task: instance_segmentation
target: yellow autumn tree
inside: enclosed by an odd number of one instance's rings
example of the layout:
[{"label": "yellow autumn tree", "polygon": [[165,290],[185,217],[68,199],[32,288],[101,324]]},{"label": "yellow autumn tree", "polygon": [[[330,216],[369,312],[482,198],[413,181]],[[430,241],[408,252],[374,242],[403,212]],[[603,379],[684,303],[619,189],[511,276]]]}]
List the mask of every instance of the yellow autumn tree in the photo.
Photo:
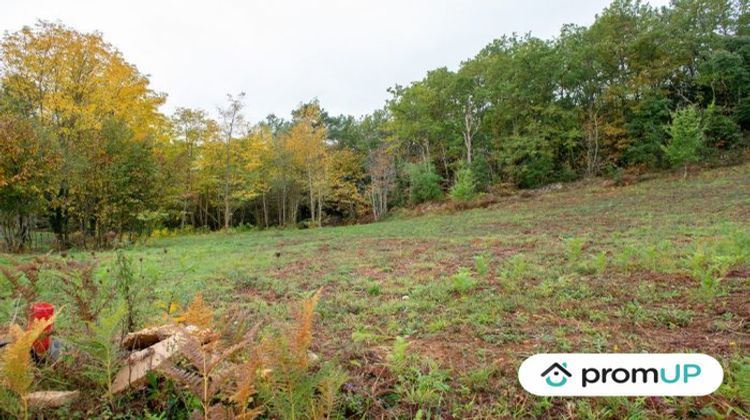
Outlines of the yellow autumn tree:
[{"label": "yellow autumn tree", "polygon": [[[24,27],[16,32],[5,34],[0,45],[0,61],[3,65],[0,80],[6,94],[25,117],[34,120],[58,141],[63,164],[59,171],[60,179],[59,193],[50,204],[55,215],[51,223],[59,238],[65,242],[72,223],[101,219],[101,214],[80,214],[81,211],[106,211],[108,215],[117,213],[131,215],[139,209],[95,208],[79,201],[99,202],[104,198],[101,183],[86,180],[91,172],[91,158],[107,163],[106,148],[102,145],[116,136],[121,148],[132,142],[154,142],[165,138],[165,118],[157,110],[164,101],[164,96],[151,90],[148,78],[122,57],[121,53],[104,41],[100,33],[81,33],[61,24],[39,21],[36,25]],[[107,133],[107,125],[124,127],[115,133],[112,129]],[[150,152],[152,147],[148,144],[141,148]],[[116,172],[104,170],[108,174]]]},{"label": "yellow autumn tree", "polygon": [[287,134],[288,139],[286,143],[295,165],[300,171],[304,179],[308,196],[311,215],[311,220],[319,226],[322,224],[322,210],[324,198],[328,188],[326,172],[329,151],[326,142],[327,132],[322,120],[321,110],[318,103],[315,101],[307,104],[303,104],[294,112],[295,122]]}]

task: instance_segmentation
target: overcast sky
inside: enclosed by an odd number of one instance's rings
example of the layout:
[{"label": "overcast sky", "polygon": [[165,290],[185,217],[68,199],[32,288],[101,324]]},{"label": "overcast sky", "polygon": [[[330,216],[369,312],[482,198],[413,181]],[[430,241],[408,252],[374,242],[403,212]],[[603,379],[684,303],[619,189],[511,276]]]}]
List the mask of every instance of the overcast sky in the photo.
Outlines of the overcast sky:
[{"label": "overcast sky", "polygon": [[[169,94],[164,110],[169,113],[179,106],[201,108],[212,112],[223,103],[226,93],[247,92],[246,113],[253,122],[271,113],[286,117],[298,103],[317,97],[329,113],[361,115],[382,107],[388,97],[387,88],[422,78],[429,69],[444,66],[455,69],[461,61],[471,57],[492,40],[505,34],[530,32],[544,38],[555,37],[563,23],[590,24],[610,0],[234,0],[148,0],[108,1],[80,0],[3,0],[0,6],[0,30],[14,31],[39,19],[58,21],[82,31],[98,31],[144,73],[150,75],[153,89]],[[667,5],[668,0],[650,0],[653,6]]]}]

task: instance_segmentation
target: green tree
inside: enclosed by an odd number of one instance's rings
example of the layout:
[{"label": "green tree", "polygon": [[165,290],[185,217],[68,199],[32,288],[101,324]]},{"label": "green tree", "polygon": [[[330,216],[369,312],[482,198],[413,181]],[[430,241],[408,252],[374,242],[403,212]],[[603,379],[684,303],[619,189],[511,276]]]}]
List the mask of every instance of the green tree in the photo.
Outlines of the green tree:
[{"label": "green tree", "polygon": [[460,169],[456,173],[456,180],[450,191],[450,194],[453,199],[459,201],[468,201],[472,199],[476,196],[476,181],[473,172],[469,167]]},{"label": "green tree", "polygon": [[694,106],[690,106],[681,109],[674,113],[672,123],[668,129],[670,136],[670,140],[663,149],[670,162],[675,166],[683,166],[684,170],[684,177],[687,177],[687,170],[690,163],[698,162],[701,157],[701,150],[703,146],[704,137],[700,114]]},{"label": "green tree", "polygon": [[434,166],[430,163],[421,162],[423,163],[415,163],[407,165],[407,171],[409,176],[410,200],[411,204],[419,204],[424,202],[441,198],[443,194],[440,186],[442,179],[434,170]]}]

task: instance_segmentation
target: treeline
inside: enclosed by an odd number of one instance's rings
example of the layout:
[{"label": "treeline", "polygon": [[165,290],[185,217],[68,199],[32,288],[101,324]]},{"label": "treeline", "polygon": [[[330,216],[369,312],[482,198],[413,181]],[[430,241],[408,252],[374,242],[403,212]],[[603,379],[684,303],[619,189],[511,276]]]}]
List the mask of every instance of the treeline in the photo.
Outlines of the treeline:
[{"label": "treeline", "polygon": [[590,27],[566,25],[554,40],[514,35],[495,40],[453,72],[444,67],[429,72],[423,80],[390,89],[392,97],[383,108],[361,118],[328,115],[316,100],[299,105],[288,120],[272,115],[254,125],[243,119],[244,94],[230,97],[214,118],[207,111],[181,108],[168,117],[158,111],[165,98],[99,34],[82,34],[62,25],[44,22],[4,35],[0,51],[0,222],[6,247],[16,250],[26,247],[34,229],[52,230],[60,245],[105,245],[128,234],[148,234],[153,228],[218,229],[239,226],[313,226],[378,220],[391,209],[451,195],[464,201],[500,182],[525,188],[601,174],[616,174],[626,168],[667,168],[706,159],[730,159],[746,147],[750,118],[750,35],[746,0],[676,0],[668,7],[656,9],[636,1],[615,0]]}]

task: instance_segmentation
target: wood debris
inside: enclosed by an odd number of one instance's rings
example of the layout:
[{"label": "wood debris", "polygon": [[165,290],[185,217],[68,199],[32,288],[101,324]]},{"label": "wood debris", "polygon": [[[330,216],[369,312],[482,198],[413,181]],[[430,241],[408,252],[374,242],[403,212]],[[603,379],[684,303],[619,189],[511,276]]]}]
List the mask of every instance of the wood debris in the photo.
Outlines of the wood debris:
[{"label": "wood debris", "polygon": [[[185,334],[189,334],[200,339],[202,344],[214,341],[218,336],[209,329],[202,329],[192,325],[184,326],[170,324],[161,326],[148,328],[129,334],[123,341],[123,347],[141,349],[130,354],[126,361],[126,366],[119,371],[115,377],[112,387],[112,393],[118,393],[130,387],[136,387],[145,383],[148,372],[157,369],[173,356],[178,354],[184,341]],[[142,348],[146,343],[151,343],[148,347]]]},{"label": "wood debris", "polygon": [[79,396],[80,392],[78,391],[39,391],[28,394],[25,398],[29,406],[37,408],[58,408],[71,402]]}]

